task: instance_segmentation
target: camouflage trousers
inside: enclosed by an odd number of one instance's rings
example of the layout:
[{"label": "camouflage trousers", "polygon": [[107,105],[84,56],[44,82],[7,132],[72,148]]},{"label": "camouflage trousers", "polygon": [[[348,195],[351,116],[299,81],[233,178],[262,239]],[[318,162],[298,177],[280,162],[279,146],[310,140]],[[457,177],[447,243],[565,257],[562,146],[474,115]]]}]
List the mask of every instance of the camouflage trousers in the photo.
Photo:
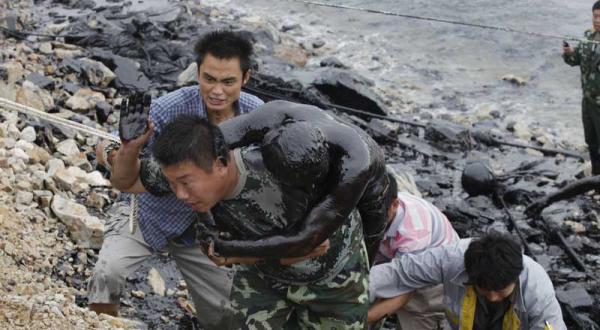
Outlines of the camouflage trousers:
[{"label": "camouflage trousers", "polygon": [[363,243],[360,253],[353,253],[344,267],[337,275],[330,279],[305,285],[297,285],[285,284],[261,277],[257,272],[247,268],[238,269],[235,275],[230,299],[234,312],[234,321],[233,326],[242,329],[276,330],[287,329],[365,329],[368,309],[368,260],[366,250]]},{"label": "camouflage trousers", "polygon": [[582,101],[582,122],[583,124],[585,141],[588,147],[592,168],[592,175],[600,175],[600,105],[587,97],[584,97]]}]

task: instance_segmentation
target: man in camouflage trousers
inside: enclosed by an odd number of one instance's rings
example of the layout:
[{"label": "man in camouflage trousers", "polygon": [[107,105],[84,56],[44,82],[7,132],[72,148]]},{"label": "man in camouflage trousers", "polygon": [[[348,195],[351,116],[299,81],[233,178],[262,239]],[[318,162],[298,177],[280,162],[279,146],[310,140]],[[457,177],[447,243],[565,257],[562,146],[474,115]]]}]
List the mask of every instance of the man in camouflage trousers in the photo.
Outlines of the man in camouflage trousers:
[{"label": "man in camouflage trousers", "polygon": [[[600,44],[585,42],[580,42],[574,49],[567,44],[563,44],[563,58],[566,63],[572,66],[580,66],[582,87],[583,91],[582,110],[582,118],[584,130],[585,141],[588,146],[592,168],[592,175],[600,175],[600,66]],[[585,38],[591,41],[600,42],[600,1],[598,1],[592,6],[593,20],[593,28],[585,32]]]},{"label": "man in camouflage trousers", "polygon": [[141,175],[140,184],[149,192],[155,194],[173,193],[199,213],[210,211],[216,227],[205,221],[198,222],[198,238],[206,247],[208,256],[218,265],[235,264],[236,273],[230,298],[234,314],[234,328],[251,329],[365,329],[368,304],[368,258],[363,236],[368,236],[367,244],[380,241],[376,237],[385,230],[386,218],[385,201],[388,182],[382,149],[361,130],[351,125],[342,124],[332,116],[314,107],[279,101],[262,106],[262,116],[243,116],[216,127],[201,118],[182,117],[175,120],[155,142],[153,153],[166,180],[159,179],[160,175]]}]

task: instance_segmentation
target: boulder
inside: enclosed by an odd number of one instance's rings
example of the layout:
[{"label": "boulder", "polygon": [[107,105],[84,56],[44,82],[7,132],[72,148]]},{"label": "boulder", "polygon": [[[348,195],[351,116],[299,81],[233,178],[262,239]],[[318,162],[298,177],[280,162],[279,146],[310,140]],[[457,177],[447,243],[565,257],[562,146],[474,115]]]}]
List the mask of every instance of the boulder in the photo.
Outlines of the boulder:
[{"label": "boulder", "polygon": [[16,102],[43,111],[48,110],[54,107],[54,100],[50,93],[44,90],[37,86],[33,83],[27,80],[23,82],[22,86],[17,90],[15,98]]},{"label": "boulder", "polygon": [[57,151],[64,155],[68,157],[72,156],[76,156],[80,154],[80,151],[78,146],[75,140],[71,139],[67,139],[67,140],[62,141],[56,145],[56,147]]},{"label": "boulder", "polygon": [[89,110],[94,109],[97,103],[103,101],[107,101],[102,93],[96,92],[88,88],[81,88],[72,96],[65,103],[67,107],[74,111],[78,112],[87,113]]},{"label": "boulder", "polygon": [[333,103],[381,115],[387,115],[387,110],[380,97],[369,88],[373,85],[373,82],[355,73],[340,69],[330,68],[316,78],[312,83],[319,91],[329,97]]},{"label": "boulder", "polygon": [[472,138],[471,133],[467,127],[460,125],[458,125],[448,121],[437,119],[430,122],[425,129],[425,138],[438,148],[447,151],[454,151],[458,150],[462,151],[471,150],[476,144],[474,139]]},{"label": "boulder", "polygon": [[78,60],[81,62],[84,74],[87,80],[94,85],[102,87],[107,87],[116,77],[115,73],[114,73],[107,67],[101,62],[86,58]]},{"label": "boulder", "polygon": [[51,209],[60,221],[66,225],[70,233],[71,239],[78,244],[85,248],[90,248],[99,249],[102,244],[104,229],[104,224],[96,217],[90,216],[84,206],[67,199],[59,195],[55,195],[52,200],[51,205]]},{"label": "boulder", "polygon": [[179,75],[177,79],[177,86],[182,86],[189,85],[197,83],[197,63],[193,62],[182,72]]},{"label": "boulder", "polygon": [[59,171],[65,169],[65,165],[63,161],[61,159],[57,159],[53,158],[54,159],[49,159],[46,164],[46,171],[48,175],[53,176]]},{"label": "boulder", "polygon": [[166,290],[165,282],[164,280],[158,271],[155,268],[151,268],[148,274],[148,283],[155,293],[160,296],[165,296]]},{"label": "boulder", "polygon": [[54,89],[55,85],[55,81],[46,77],[42,74],[36,72],[32,72],[34,73],[29,74],[26,79],[31,82],[35,85],[42,89]]},{"label": "boulder", "polygon": [[36,133],[35,129],[31,126],[27,126],[20,132],[19,139],[32,143],[36,140]]}]

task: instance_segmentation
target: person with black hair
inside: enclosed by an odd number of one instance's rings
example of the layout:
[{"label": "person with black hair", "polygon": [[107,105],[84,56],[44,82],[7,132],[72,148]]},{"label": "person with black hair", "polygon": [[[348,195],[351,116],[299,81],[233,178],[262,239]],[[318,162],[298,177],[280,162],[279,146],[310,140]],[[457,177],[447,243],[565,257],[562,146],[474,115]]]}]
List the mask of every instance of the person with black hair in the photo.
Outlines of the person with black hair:
[{"label": "person with black hair", "polygon": [[600,48],[597,42],[600,42],[600,1],[596,1],[592,8],[592,21],[593,25],[592,29],[585,31],[584,36],[586,39],[597,43],[588,42],[581,42],[574,48],[564,41],[563,46],[563,58],[566,63],[571,66],[580,66],[581,76],[581,82],[583,91],[582,106],[582,120],[583,124],[585,141],[588,146],[593,175],[600,175],[600,66]]},{"label": "person with black hair", "polygon": [[[153,153],[167,181],[155,180],[157,173],[141,173],[140,185],[153,194],[174,194],[198,212],[210,211],[216,228],[211,228],[208,222],[199,222],[198,239],[205,245],[209,255],[216,264],[236,264],[231,299],[236,327],[275,329],[304,327],[309,328],[362,329],[366,323],[368,257],[363,238],[363,225],[367,226],[367,242],[378,242],[386,224],[384,203],[387,181],[383,152],[367,134],[356,126],[342,123],[335,117],[315,107],[282,101],[275,101],[264,105],[260,110],[222,123],[219,128],[211,126],[206,120],[184,117],[176,119],[154,144]],[[305,256],[329,241],[326,251],[307,260],[290,265],[281,260]]]},{"label": "person with black hair", "polygon": [[[419,196],[406,192],[405,190],[414,191],[418,194],[416,187],[411,189],[402,181],[402,191],[399,191],[396,176],[388,167],[388,179],[390,183],[386,199],[387,214],[389,223],[375,260],[376,264],[390,262],[393,258],[412,253],[417,253],[436,246],[450,245],[458,243],[459,237],[444,214],[432,204]],[[442,284],[419,289],[413,293],[410,301],[403,307],[393,311],[398,319],[397,329],[429,329],[434,330],[441,329],[444,323],[443,288]],[[369,309],[369,322],[373,323],[380,319],[383,321],[384,317],[391,310],[389,303],[385,304],[380,303],[376,307]],[[374,267],[370,273],[370,286],[381,286],[374,280],[381,278],[377,273],[379,269]]]},{"label": "person with black hair", "polygon": [[452,329],[505,329],[566,330],[561,311],[552,283],[543,267],[527,256],[523,255],[519,244],[506,234],[490,233],[476,239],[463,239],[458,244],[436,247],[417,254],[408,254],[395,258],[392,262],[375,266],[372,270],[371,280],[382,284],[370,286],[371,301],[383,298],[382,304],[392,302],[393,309],[403,305],[410,301],[412,292],[420,288],[443,283],[445,311],[446,317]]},{"label": "person with black hair", "polygon": [[158,197],[135,189],[135,183],[139,178],[140,169],[145,167],[155,138],[163,133],[166,125],[179,115],[188,114],[204,117],[216,124],[253,110],[263,103],[260,99],[240,90],[250,77],[250,66],[253,49],[252,43],[239,33],[226,30],[209,32],[198,40],[194,48],[197,63],[198,85],[181,88],[151,102],[149,96],[135,95],[122,103],[119,127],[120,144],[102,142],[96,147],[98,163],[110,171],[112,185],[123,192],[138,193],[125,195],[112,207],[102,248],[88,287],[89,308],[97,312],[118,315],[120,297],[126,276],[136,270],[143,261],[156,252],[170,252],[187,283],[201,325],[208,329],[225,329],[228,319],[223,307],[227,305],[232,275],[230,270],[217,267],[204,255],[194,241],[196,215],[194,210],[172,196]]}]

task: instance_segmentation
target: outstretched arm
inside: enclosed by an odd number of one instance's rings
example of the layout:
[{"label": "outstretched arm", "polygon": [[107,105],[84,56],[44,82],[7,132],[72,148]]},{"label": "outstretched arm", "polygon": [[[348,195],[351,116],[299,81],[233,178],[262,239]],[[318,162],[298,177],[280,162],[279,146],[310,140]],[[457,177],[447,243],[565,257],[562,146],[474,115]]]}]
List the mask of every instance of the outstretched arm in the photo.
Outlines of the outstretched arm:
[{"label": "outstretched arm", "polygon": [[248,145],[254,143],[260,143],[267,132],[284,125],[287,121],[307,120],[314,122],[320,118],[329,119],[329,115],[317,108],[313,106],[306,105],[284,101],[272,101],[261,106],[259,111],[254,111],[244,115],[226,121],[219,125],[227,143],[232,149]]},{"label": "outstretched arm", "polygon": [[385,299],[381,299],[371,304],[368,310],[368,316],[367,321],[370,325],[374,323],[385,317],[390,316],[396,312],[404,307],[410,300],[412,296],[412,291],[392,298]]},{"label": "outstretched arm", "polygon": [[529,216],[535,216],[542,212],[543,209],[555,202],[562,200],[567,199],[594,189],[600,189],[600,176],[595,176],[581,179],[569,184],[563,188],[536,201],[528,206],[525,213]]},{"label": "outstretched arm", "polygon": [[350,214],[356,205],[361,194],[364,189],[364,184],[362,180],[358,179],[351,184],[339,185],[311,210],[298,232],[288,235],[278,235],[262,238],[258,240],[216,240],[215,249],[221,256],[261,257],[268,259],[274,259],[290,257],[299,257],[307,254],[328,238],[340,227]]}]

